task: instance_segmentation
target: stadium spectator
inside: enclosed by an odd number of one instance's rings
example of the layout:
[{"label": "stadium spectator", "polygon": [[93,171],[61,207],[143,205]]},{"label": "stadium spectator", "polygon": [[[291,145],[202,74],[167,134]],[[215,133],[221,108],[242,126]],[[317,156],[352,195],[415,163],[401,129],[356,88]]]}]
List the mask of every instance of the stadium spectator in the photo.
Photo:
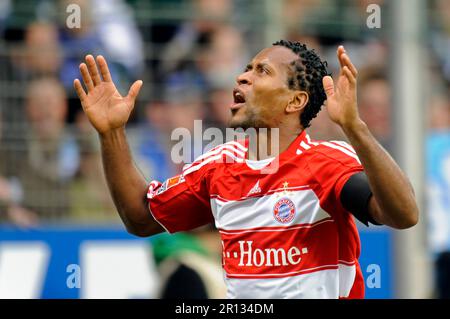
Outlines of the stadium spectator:
[{"label": "stadium spectator", "polygon": [[70,200],[71,204],[70,209],[71,219],[82,222],[88,220],[91,222],[97,221],[103,221],[113,218],[114,206],[111,198],[107,192],[108,190],[102,174],[100,152],[97,142],[97,137],[88,122],[86,116],[82,113],[78,113],[76,117],[73,130],[76,134],[77,144],[79,148],[79,169],[70,184]]},{"label": "stadium spectator", "polygon": [[313,119],[311,123],[313,124],[308,129],[312,136],[320,140],[345,140],[346,138],[344,134],[340,128],[334,123],[331,120],[326,112],[319,112],[316,118]]},{"label": "stadium spectator", "polygon": [[68,89],[72,85],[71,81],[77,69],[77,61],[83,56],[83,52],[90,51],[100,54],[105,54],[111,57],[111,71],[117,80],[119,85],[123,82],[128,82],[141,74],[143,66],[143,45],[141,37],[136,27],[133,15],[128,5],[122,0],[105,1],[106,0],[65,0],[60,2],[59,10],[64,11],[69,4],[74,4],[79,6],[82,13],[82,18],[81,27],[67,28],[64,19],[59,38],[64,49],[65,55],[61,80]]},{"label": "stadium spectator", "polygon": [[212,126],[220,128],[225,128],[227,124],[231,117],[227,107],[233,103],[233,98],[231,93],[232,89],[224,87],[222,88],[217,88],[213,89],[209,92],[209,96],[208,119],[211,123],[211,127]]},{"label": "stadium spectator", "polygon": [[75,139],[67,130],[65,126],[65,118],[67,110],[66,94],[61,84],[55,78],[43,78],[32,81],[28,89],[26,99],[26,112],[28,123],[26,133],[25,148],[15,149],[10,149],[4,158],[9,175],[16,177],[19,182],[23,195],[20,213],[30,216],[36,215],[42,218],[67,216],[70,212],[69,183],[79,167],[79,149]]},{"label": "stadium spectator", "polygon": [[58,39],[58,32],[56,26],[52,24],[44,22],[35,22],[28,26],[25,36],[25,50],[22,62],[22,69],[31,75],[31,77],[54,76],[58,76],[62,60],[62,54],[60,45]]},{"label": "stadium spectator", "polygon": [[213,1],[193,0],[190,4],[197,13],[197,19],[187,21],[181,24],[173,37],[158,56],[161,61],[158,71],[158,75],[162,76],[164,75],[187,70],[192,74],[194,79],[200,77],[200,81],[205,81],[200,70],[204,70],[202,66],[207,54],[207,48],[210,47],[213,35],[228,21],[231,19],[231,12],[233,5],[232,1],[228,0]]},{"label": "stadium spectator", "polygon": [[28,227],[35,225],[37,222],[37,218],[36,214],[20,206],[19,204],[23,197],[23,193],[19,182],[15,176],[8,176],[11,167],[7,167],[13,163],[7,163],[6,159],[8,154],[8,151],[3,142],[1,134],[2,133],[1,126],[2,122],[1,113],[0,114],[0,159],[2,159],[0,162],[0,223],[5,222],[10,222],[19,226]]},{"label": "stadium spectator", "polygon": [[167,124],[170,119],[170,114],[173,112],[169,110],[170,106],[162,102],[154,102],[146,105],[145,110],[145,120],[131,131],[131,147],[136,155],[135,161],[139,167],[141,167],[146,176],[159,176],[164,179],[168,178],[175,173],[175,167],[170,159],[170,144],[168,138],[170,135]]},{"label": "stadium spectator", "polygon": [[216,29],[211,35],[211,41],[206,50],[205,61],[201,61],[200,67],[202,72],[205,76],[209,87],[231,87],[235,80],[235,75],[239,73],[250,57],[249,56],[244,48],[244,40],[242,34],[235,28],[227,24]]},{"label": "stadium spectator", "polygon": [[1,67],[0,78],[3,85],[2,91],[2,95],[4,103],[2,103],[4,121],[10,126],[14,126],[20,130],[22,125],[26,120],[24,107],[24,96],[16,89],[25,87],[30,80],[44,76],[55,77],[59,77],[60,68],[62,60],[62,53],[58,41],[58,33],[57,29],[53,24],[45,22],[33,22],[25,28],[23,43],[20,41],[16,43],[20,45],[10,47],[10,54],[4,60]]},{"label": "stadium spectator", "polygon": [[375,137],[388,151],[392,151],[392,135],[391,131],[392,125],[391,120],[392,116],[391,112],[391,87],[384,72],[376,69],[369,68],[361,70],[359,78],[360,80],[358,90],[359,100],[359,110],[362,118],[366,123]]},{"label": "stadium spectator", "polygon": [[[190,139],[193,147],[183,148],[186,153],[182,154],[187,163],[194,160],[195,156],[202,153],[204,145],[197,143],[194,136],[195,122],[193,121],[203,119],[206,112],[204,101],[204,96],[201,94],[200,87],[195,85],[191,85],[187,82],[181,81],[179,83],[175,83],[167,86],[166,99],[167,104],[168,122],[165,124],[170,128],[170,132],[176,129],[187,129],[194,138]],[[175,140],[172,140],[171,146],[179,142],[178,137],[174,137]],[[178,171],[186,163],[176,163]]]},{"label": "stadium spectator", "polygon": [[428,40],[439,62],[439,69],[441,69],[444,77],[447,81],[450,81],[450,54],[449,56],[450,48],[450,2],[446,0],[436,0],[430,12],[430,35]]}]

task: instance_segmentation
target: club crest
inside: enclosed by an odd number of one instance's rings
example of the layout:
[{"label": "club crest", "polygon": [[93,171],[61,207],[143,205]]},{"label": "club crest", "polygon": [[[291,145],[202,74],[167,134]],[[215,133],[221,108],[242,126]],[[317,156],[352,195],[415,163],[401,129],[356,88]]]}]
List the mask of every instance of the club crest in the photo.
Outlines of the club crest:
[{"label": "club crest", "polygon": [[279,222],[285,224],[290,222],[294,219],[295,215],[295,206],[293,202],[288,198],[280,198],[275,204],[273,210],[274,218]]}]

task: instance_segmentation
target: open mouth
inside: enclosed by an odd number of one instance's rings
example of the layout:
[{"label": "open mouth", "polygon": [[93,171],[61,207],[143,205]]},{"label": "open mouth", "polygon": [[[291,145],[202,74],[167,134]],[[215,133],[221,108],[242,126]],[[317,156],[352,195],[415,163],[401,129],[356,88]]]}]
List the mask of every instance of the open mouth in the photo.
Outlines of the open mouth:
[{"label": "open mouth", "polygon": [[245,103],[245,96],[243,92],[240,89],[236,88],[233,91],[233,104],[230,106],[231,110],[236,110],[243,106]]}]

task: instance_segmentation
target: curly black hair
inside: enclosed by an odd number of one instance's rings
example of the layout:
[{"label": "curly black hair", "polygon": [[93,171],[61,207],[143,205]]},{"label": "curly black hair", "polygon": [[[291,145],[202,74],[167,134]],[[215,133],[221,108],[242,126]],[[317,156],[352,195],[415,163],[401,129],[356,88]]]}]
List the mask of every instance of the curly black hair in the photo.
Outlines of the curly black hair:
[{"label": "curly black hair", "polygon": [[292,73],[291,71],[287,79],[289,88],[295,90],[303,90],[307,92],[309,96],[309,100],[300,116],[300,122],[304,129],[309,127],[312,119],[316,117],[326,99],[326,95],[322,83],[323,76],[332,75],[327,70],[328,65],[326,61],[322,61],[314,50],[315,49],[308,49],[306,45],[298,42],[293,42],[286,40],[281,40],[273,43],[273,46],[283,46],[293,51],[300,58],[290,63]]}]

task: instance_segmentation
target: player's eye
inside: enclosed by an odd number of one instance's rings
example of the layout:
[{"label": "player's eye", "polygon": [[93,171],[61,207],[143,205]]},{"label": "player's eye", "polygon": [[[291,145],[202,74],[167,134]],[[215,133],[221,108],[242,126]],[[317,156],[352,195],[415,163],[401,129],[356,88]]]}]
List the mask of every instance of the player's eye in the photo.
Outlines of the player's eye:
[{"label": "player's eye", "polygon": [[265,67],[261,66],[258,66],[257,68],[257,72],[260,73],[266,73],[267,75],[268,71]]}]

